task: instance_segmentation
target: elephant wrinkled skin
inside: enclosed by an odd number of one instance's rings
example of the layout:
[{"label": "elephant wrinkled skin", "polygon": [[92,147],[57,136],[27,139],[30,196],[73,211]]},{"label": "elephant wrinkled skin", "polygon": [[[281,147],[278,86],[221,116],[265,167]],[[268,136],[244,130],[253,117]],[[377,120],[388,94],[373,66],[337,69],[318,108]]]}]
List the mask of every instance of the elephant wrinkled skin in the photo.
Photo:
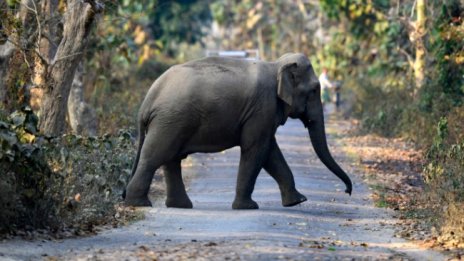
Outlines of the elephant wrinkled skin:
[{"label": "elephant wrinkled skin", "polygon": [[333,159],[327,147],[322,106],[320,98],[320,84],[307,57],[302,54],[286,54],[274,62],[250,61],[230,58],[212,57],[196,60],[172,67],[157,79],[148,92],[141,106],[138,117],[139,139],[139,146],[130,181],[123,196],[127,205],[136,206],[152,206],[147,195],[155,171],[162,166],[164,170],[167,189],[166,207],[192,208],[192,203],[186,193],[181,172],[181,160],[190,154],[198,152],[218,152],[236,146],[240,146],[241,152],[236,189],[236,194],[232,207],[236,209],[255,209],[259,207],[251,197],[258,174],[263,167],[277,182],[281,193],[283,206],[291,206],[307,201],[305,197],[296,190],[293,175],[275,139],[276,128],[285,123],[288,117],[300,119],[308,130],[312,144],[320,160],[337,176],[345,183],[347,193],[351,194],[352,188],[351,180]]}]

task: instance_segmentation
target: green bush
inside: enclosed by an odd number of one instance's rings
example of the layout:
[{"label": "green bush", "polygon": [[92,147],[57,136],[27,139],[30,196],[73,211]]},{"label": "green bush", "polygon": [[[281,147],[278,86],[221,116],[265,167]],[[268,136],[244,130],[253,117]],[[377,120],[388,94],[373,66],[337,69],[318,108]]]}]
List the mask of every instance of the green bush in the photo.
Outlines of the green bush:
[{"label": "green bush", "polygon": [[0,167],[1,171],[0,186],[0,233],[9,232],[19,229],[33,227],[47,227],[51,229],[58,229],[71,226],[78,227],[90,227],[106,220],[101,217],[114,215],[115,210],[114,205],[120,200],[121,194],[129,177],[133,158],[135,154],[133,140],[128,131],[120,131],[115,135],[106,135],[102,137],[85,137],[73,135],[69,135],[53,138],[38,135],[36,129],[37,117],[27,108],[19,112],[14,113],[4,120],[0,121]]},{"label": "green bush", "polygon": [[354,91],[355,99],[353,109],[353,113],[356,118],[360,119],[361,126],[361,131],[367,133],[373,132],[384,136],[391,137],[399,134],[402,130],[402,121],[404,114],[410,107],[412,98],[409,90],[398,86],[394,79],[399,77],[394,74],[390,76],[380,77],[372,77],[368,79],[363,77],[352,83],[347,87]]},{"label": "green bush", "polygon": [[73,135],[67,135],[54,139],[45,147],[47,161],[55,175],[62,176],[62,183],[59,189],[62,194],[62,203],[58,209],[58,215],[65,225],[72,224],[86,225],[100,223],[103,216],[114,213],[114,204],[120,201],[122,192],[130,175],[132,162],[135,152],[130,134],[126,131],[121,131],[116,135],[112,136],[108,135],[101,137],[85,137]]},{"label": "green bush", "polygon": [[0,232],[3,232],[27,225],[36,227],[43,226],[49,222],[57,203],[54,198],[50,193],[50,184],[54,178],[52,172],[46,163],[45,156],[40,144],[45,139],[36,137],[37,132],[36,128],[37,118],[29,108],[25,108],[22,112],[14,112],[8,119],[8,121],[0,121],[0,169],[2,169],[0,183],[0,207],[2,210],[0,213]]},{"label": "green bush", "polygon": [[427,159],[428,163],[424,169],[423,174],[428,187],[428,199],[439,208],[435,210],[441,217],[441,239],[445,242],[455,242],[458,244],[464,242],[464,203],[464,134],[462,131],[464,127],[464,107],[458,107],[449,113],[449,115],[440,119],[436,128],[436,136],[434,137],[432,145],[427,152]]}]

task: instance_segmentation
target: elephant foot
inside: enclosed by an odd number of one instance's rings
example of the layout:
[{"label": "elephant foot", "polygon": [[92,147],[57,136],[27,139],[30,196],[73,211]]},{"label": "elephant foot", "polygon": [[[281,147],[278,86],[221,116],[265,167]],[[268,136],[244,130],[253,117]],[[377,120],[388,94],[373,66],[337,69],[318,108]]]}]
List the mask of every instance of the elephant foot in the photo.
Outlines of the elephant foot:
[{"label": "elephant foot", "polygon": [[242,200],[236,199],[235,199],[232,205],[232,208],[235,209],[259,209],[259,207],[257,203],[251,199],[245,199],[247,200],[241,199]]},{"label": "elephant foot", "polygon": [[151,207],[152,205],[148,197],[144,197],[142,198],[136,198],[134,199],[126,198],[125,201],[124,200],[126,206],[141,207]]},{"label": "elephant foot", "polygon": [[282,205],[285,207],[289,207],[294,206],[301,203],[308,200],[307,199],[304,195],[303,195],[296,191],[288,195],[282,197]]},{"label": "elephant foot", "polygon": [[184,208],[189,209],[193,208],[193,205],[191,201],[188,197],[184,198],[169,198],[168,196],[165,203],[166,207],[171,208]]}]

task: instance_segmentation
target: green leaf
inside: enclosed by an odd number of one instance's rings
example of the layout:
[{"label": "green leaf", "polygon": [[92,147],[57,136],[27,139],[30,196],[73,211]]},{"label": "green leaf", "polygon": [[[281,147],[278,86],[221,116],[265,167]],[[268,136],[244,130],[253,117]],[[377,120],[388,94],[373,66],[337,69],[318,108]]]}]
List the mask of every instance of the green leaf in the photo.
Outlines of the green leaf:
[{"label": "green leaf", "polygon": [[29,158],[37,149],[38,151],[38,148],[30,144],[25,144],[20,147],[20,151],[27,157]]},{"label": "green leaf", "polygon": [[26,121],[24,125],[24,127],[26,131],[32,134],[37,134],[38,130],[37,125],[38,127],[38,117],[32,111],[27,111]]},{"label": "green leaf", "polygon": [[23,113],[16,111],[9,116],[9,117],[15,127],[19,127],[19,126],[23,125],[26,119],[26,115]]},{"label": "green leaf", "polygon": [[69,151],[64,147],[63,146],[60,150],[60,154],[62,163],[66,163],[67,159],[69,155]]},{"label": "green leaf", "polygon": [[28,133],[33,134],[37,134],[37,131],[36,124],[29,122],[27,122],[24,127],[24,128]]},{"label": "green leaf", "polygon": [[36,194],[34,189],[26,189],[22,191],[22,193],[25,197],[29,198],[33,198],[35,194]]},{"label": "green leaf", "polygon": [[0,121],[0,129],[8,129],[9,126],[6,122]]},{"label": "green leaf", "polygon": [[11,150],[6,150],[5,154],[3,155],[6,155],[11,163],[12,161],[13,163],[15,155],[15,151]]},{"label": "green leaf", "polygon": [[2,131],[1,133],[0,131],[0,140],[4,140],[10,145],[8,146],[12,146],[18,143],[18,141],[17,137],[15,133]]}]

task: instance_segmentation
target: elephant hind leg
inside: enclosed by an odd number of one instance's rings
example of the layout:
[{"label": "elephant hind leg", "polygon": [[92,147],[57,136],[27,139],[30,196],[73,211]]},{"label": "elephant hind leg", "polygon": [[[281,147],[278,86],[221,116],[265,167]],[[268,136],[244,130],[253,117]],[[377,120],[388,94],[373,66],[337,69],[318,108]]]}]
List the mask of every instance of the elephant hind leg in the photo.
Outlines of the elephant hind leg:
[{"label": "elephant hind leg", "polygon": [[156,171],[159,167],[175,158],[178,151],[179,143],[176,139],[177,135],[163,135],[163,133],[153,128],[147,132],[148,133],[142,147],[139,161],[134,175],[129,182],[126,188],[125,204],[132,206],[151,206],[151,203],[148,198],[148,194],[153,177]]},{"label": "elephant hind leg", "polygon": [[178,208],[192,208],[193,205],[186,192],[182,177],[181,168],[181,159],[177,160],[173,160],[165,164],[163,167],[165,178],[167,194],[167,198],[165,203],[167,207]]},{"label": "elephant hind leg", "polygon": [[148,194],[151,183],[155,172],[159,167],[161,165],[160,161],[152,161],[149,159],[145,159],[141,158],[138,165],[137,170],[134,175],[131,179],[126,188],[125,193],[125,204],[129,206],[152,206],[152,205],[148,198]]}]

